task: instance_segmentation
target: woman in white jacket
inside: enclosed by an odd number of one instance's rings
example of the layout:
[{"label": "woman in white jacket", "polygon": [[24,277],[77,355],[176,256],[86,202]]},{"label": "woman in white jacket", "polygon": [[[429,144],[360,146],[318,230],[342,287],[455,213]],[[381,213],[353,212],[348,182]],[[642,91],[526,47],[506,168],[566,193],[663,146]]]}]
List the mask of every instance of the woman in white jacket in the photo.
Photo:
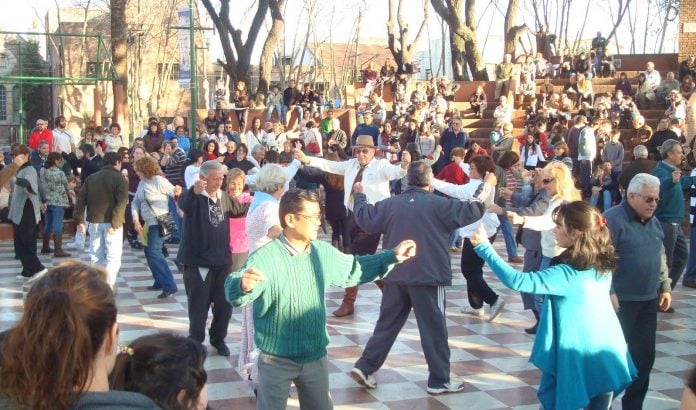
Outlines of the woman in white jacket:
[{"label": "woman in white jacket", "polygon": [[[470,306],[462,308],[461,313],[482,317],[484,313],[484,303],[491,305],[488,321],[493,322],[500,316],[505,302],[503,298],[492,290],[483,277],[483,267],[484,261],[474,251],[470,238],[481,224],[487,232],[496,232],[499,225],[498,216],[490,212],[486,212],[481,220],[461,228],[459,233],[464,239],[461,261],[461,270],[467,282],[467,293]],[[495,164],[489,156],[480,155],[473,158],[470,163],[469,182],[463,185],[457,185],[434,179],[432,184],[435,189],[451,197],[463,200],[470,200],[476,196],[476,192],[482,188],[484,195],[480,196],[488,206],[492,204],[495,194],[495,189],[482,183],[487,174],[495,173]],[[494,241],[495,234],[489,240]]]}]

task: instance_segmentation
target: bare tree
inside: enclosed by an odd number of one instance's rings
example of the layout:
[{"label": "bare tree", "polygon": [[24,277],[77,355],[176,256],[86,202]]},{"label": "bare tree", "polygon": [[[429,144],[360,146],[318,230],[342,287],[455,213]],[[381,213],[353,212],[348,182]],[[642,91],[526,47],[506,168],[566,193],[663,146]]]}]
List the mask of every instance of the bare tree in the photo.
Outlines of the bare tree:
[{"label": "bare tree", "polygon": [[416,46],[424,34],[429,14],[429,6],[427,0],[423,0],[423,19],[419,28],[413,40],[410,40],[408,35],[409,31],[408,25],[404,19],[404,11],[408,6],[405,1],[400,0],[397,7],[394,0],[389,0],[389,14],[387,23],[388,41],[388,46],[393,56],[397,66],[413,63],[413,52]]},{"label": "bare tree", "polygon": [[284,20],[282,10],[287,0],[268,0],[270,13],[272,21],[271,27],[263,46],[259,66],[259,83],[257,93],[267,93],[271,79],[271,75],[273,66],[273,54],[276,49],[284,29]]},{"label": "bare tree", "polygon": [[504,22],[504,46],[505,54],[509,54],[514,57],[515,55],[516,45],[522,33],[528,28],[526,24],[518,25],[520,26],[515,25],[519,12],[520,4],[520,0],[509,0]]},{"label": "bare tree", "polygon": [[678,16],[679,12],[679,0],[663,0],[660,5],[660,9],[664,12],[664,16],[661,27],[662,32],[661,33],[659,47],[657,51],[658,53],[662,53],[668,24],[671,22],[675,21]]},{"label": "bare tree", "polygon": [[216,11],[210,0],[201,0],[204,6],[211,18],[218,32],[225,60],[225,61],[218,60],[218,64],[222,66],[231,79],[230,86],[232,92],[238,80],[243,80],[249,85],[249,70],[251,62],[251,56],[259,33],[269,7],[269,0],[258,0],[256,12],[254,16],[245,42],[243,39],[241,30],[233,26],[230,20],[230,0],[220,0],[220,9]]},{"label": "bare tree", "polygon": [[[487,81],[488,76],[483,58],[479,50],[476,29],[475,0],[430,0],[433,8],[449,26],[450,34],[450,44],[452,59],[453,76],[455,80],[468,80],[466,69],[467,64],[474,80]],[[465,19],[461,20],[463,6]]]}]

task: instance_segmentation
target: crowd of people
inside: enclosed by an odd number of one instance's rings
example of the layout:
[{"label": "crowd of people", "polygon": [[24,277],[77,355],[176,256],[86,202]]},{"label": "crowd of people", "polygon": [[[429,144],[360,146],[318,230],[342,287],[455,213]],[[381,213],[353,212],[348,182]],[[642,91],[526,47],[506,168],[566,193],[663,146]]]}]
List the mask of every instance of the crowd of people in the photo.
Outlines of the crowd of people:
[{"label": "crowd of people", "polygon": [[[268,95],[266,119],[238,117],[236,124],[213,109],[196,127],[200,139],[192,140],[181,116],[168,123],[153,117],[132,144],[115,122],[107,130],[92,123],[78,139],[67,131],[64,117],[55,118],[53,131],[40,119],[27,144],[12,146],[12,159],[0,172],[0,187],[10,186],[7,218],[14,224],[15,254],[23,266],[19,277],[30,286],[22,320],[2,336],[0,355],[0,401],[20,407],[45,408],[97,402],[144,408],[206,408],[205,342],[207,313],[212,312],[208,343],[222,356],[231,355],[226,339],[233,307],[243,307],[239,369],[256,393],[259,409],[285,408],[291,383],[295,383],[302,408],[331,409],[328,372],[325,291],[331,286],[346,288],[337,318],[354,314],[359,285],[374,281],[382,291],[382,303],[373,334],[350,375],[368,390],[377,387],[377,375],[412,308],[415,313],[428,367],[427,392],[435,395],[463,391],[465,384],[451,379],[445,305],[446,287],[452,285],[451,253],[459,253],[469,303],[460,313],[494,322],[505,313],[505,297],[489,287],[482,268],[486,263],[508,288],[519,290],[536,323],[525,332],[536,335],[531,361],[543,372],[537,396],[544,408],[610,408],[613,397],[624,391],[623,408],[642,408],[654,359],[658,312],[673,313],[671,293],[685,271],[681,285],[696,289],[696,265],[681,228],[684,211],[684,190],[696,190],[696,168],[686,177],[682,167],[695,136],[689,116],[696,99],[690,73],[680,69],[680,83],[668,72],[666,84],[650,62],[635,88],[623,75],[612,95],[593,95],[590,82],[595,72],[574,65],[562,94],[544,86],[508,103],[512,61],[507,57],[497,68],[495,125],[488,142],[468,136],[462,116],[447,104],[455,89],[440,79],[415,89],[405,109],[396,98],[392,117],[369,106],[389,83],[397,97],[402,74],[388,63],[362,75],[371,85],[358,125],[350,134],[307,84],[301,92],[292,81],[282,95],[275,86]],[[123,242],[143,252],[161,300],[179,292],[173,275],[182,274],[188,304],[189,338],[165,334],[143,337],[118,350],[115,304]],[[70,256],[66,248],[82,252],[88,235],[91,266],[69,262],[47,270],[37,255]],[[638,110],[664,101],[667,110],[654,133]],[[474,117],[491,116],[482,86],[470,98]],[[73,244],[63,247],[63,220],[70,216],[78,227]],[[514,136],[515,101],[524,112],[524,131]],[[506,258],[500,258],[489,244],[499,235],[505,240]],[[287,115],[297,111],[298,130],[287,130]],[[317,239],[327,222],[331,228],[331,244]],[[658,83],[652,100],[640,80]],[[244,84],[237,85],[237,101],[249,100]],[[629,124],[634,129],[632,137],[623,139],[620,129]],[[169,255],[166,245],[180,243],[177,255]],[[60,372],[45,371],[59,356]],[[43,227],[41,250],[35,236],[40,223]],[[55,333],[56,344],[40,343]],[[179,272],[173,272],[167,260],[171,256]],[[60,333],[69,320],[71,334]]]}]

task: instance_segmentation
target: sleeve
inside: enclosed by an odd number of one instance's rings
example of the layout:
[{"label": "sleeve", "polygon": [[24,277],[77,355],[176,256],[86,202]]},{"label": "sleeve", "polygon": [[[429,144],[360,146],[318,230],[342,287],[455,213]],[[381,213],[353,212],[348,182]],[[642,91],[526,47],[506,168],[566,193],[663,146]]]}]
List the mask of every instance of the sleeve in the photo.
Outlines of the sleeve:
[{"label": "sleeve", "polygon": [[380,172],[381,176],[382,176],[390,181],[393,180],[400,179],[406,175],[406,170],[402,168],[401,164],[391,164],[385,159],[381,159],[380,162],[381,167]]},{"label": "sleeve", "polygon": [[521,216],[536,216],[543,215],[549,205],[549,201],[547,197],[538,196],[536,200],[529,205],[525,207],[520,207],[506,208],[505,211],[511,211],[515,212]]},{"label": "sleeve", "polygon": [[486,261],[491,269],[499,278],[504,285],[511,289],[523,292],[538,294],[563,296],[572,292],[577,291],[575,284],[576,271],[566,265],[559,265],[553,266],[542,271],[530,272],[521,272],[517,271],[504,262],[497,254],[490,243],[484,242],[473,248],[479,256]]},{"label": "sleeve", "polygon": [[40,202],[45,203],[46,201],[46,191],[45,187],[46,183],[45,178],[45,172],[46,168],[41,168],[39,174],[38,188],[39,192]]},{"label": "sleeve", "polygon": [[267,202],[261,205],[262,209],[262,216],[264,223],[264,235],[268,236],[268,232],[275,226],[280,226],[279,214],[279,210],[276,206],[272,206],[272,202]]},{"label": "sleeve", "polygon": [[139,221],[139,215],[141,207],[142,199],[144,195],[144,185],[141,180],[137,188],[131,204],[131,213],[133,221]]},{"label": "sleeve", "polygon": [[241,279],[244,272],[248,267],[253,267],[263,274],[263,265],[261,261],[252,254],[239,271],[231,273],[226,279],[224,285],[225,296],[228,302],[234,307],[240,307],[252,302],[260,297],[264,292],[267,286],[267,281],[258,282],[252,291],[247,293],[243,292],[241,288]]},{"label": "sleeve", "polygon": [[187,215],[192,214],[195,207],[196,200],[198,199],[199,195],[195,194],[192,187],[187,190],[188,191],[183,192],[179,199],[178,204],[179,208]]},{"label": "sleeve", "polygon": [[434,189],[438,191],[451,197],[456,198],[462,200],[470,200],[474,198],[467,192],[466,185],[457,185],[453,184],[433,178],[431,183]]},{"label": "sleeve", "polygon": [[552,203],[542,215],[538,216],[525,216],[524,219],[525,219],[524,228],[529,229],[535,231],[547,231],[555,228],[556,224],[551,217],[551,212],[559,205]]},{"label": "sleeve", "polygon": [[347,166],[350,161],[331,161],[321,158],[313,157],[309,157],[309,165],[320,169],[323,171],[340,175],[345,175]]},{"label": "sleeve", "polygon": [[368,203],[365,193],[356,193],[354,197],[354,203],[353,210],[356,222],[359,227],[369,233],[383,233],[385,229],[384,222],[386,220],[385,211],[386,205],[384,201],[380,201],[373,205]]},{"label": "sleeve", "polygon": [[664,246],[662,246],[661,253],[661,264],[659,282],[660,280],[660,288],[659,293],[671,293],[671,279],[668,275],[669,271],[668,267],[667,262],[666,254]]},{"label": "sleeve", "polygon": [[385,277],[392,268],[394,264],[398,263],[394,250],[386,250],[378,254],[359,256],[347,255],[337,252],[338,256],[336,265],[341,267],[341,269],[332,269],[330,275],[329,282],[330,286],[349,287],[354,286],[380,279]]}]

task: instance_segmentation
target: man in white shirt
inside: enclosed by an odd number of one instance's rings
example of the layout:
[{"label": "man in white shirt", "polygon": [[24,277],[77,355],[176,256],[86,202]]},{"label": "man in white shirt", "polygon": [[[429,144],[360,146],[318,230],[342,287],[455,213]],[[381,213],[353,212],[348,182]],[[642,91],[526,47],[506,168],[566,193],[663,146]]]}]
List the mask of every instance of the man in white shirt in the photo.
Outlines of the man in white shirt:
[{"label": "man in white shirt", "polygon": [[[353,215],[353,186],[355,182],[363,182],[364,188],[368,203],[373,204],[379,201],[390,197],[389,181],[404,177],[411,160],[410,154],[407,150],[402,152],[401,164],[391,164],[387,159],[374,157],[376,148],[372,135],[359,135],[352,147],[355,157],[347,161],[332,161],[316,157],[308,157],[299,149],[295,147],[295,158],[304,164],[309,165],[330,173],[344,175],[344,202],[349,214],[350,225],[347,229],[349,233],[349,248],[344,252],[359,255],[375,254],[381,237],[379,233],[373,234],[363,231],[355,222]],[[353,314],[355,301],[357,294],[357,287],[346,288],[342,305],[332,315],[340,317]]]},{"label": "man in white shirt", "polygon": [[71,153],[75,151],[72,136],[66,128],[67,124],[66,118],[63,115],[56,117],[56,118],[54,123],[55,127],[52,132],[53,134],[53,150],[56,152],[62,153],[66,156]]}]

